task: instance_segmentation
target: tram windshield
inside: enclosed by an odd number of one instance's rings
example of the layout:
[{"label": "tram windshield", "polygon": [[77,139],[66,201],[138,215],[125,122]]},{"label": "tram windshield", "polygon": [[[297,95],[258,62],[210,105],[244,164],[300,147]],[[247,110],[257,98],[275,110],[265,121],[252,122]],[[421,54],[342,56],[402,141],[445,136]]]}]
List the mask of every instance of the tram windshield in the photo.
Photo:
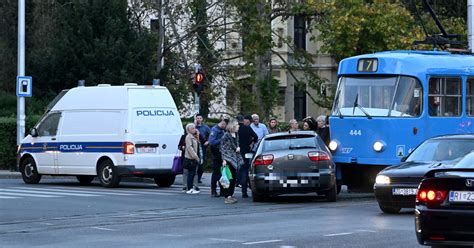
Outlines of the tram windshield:
[{"label": "tram windshield", "polygon": [[366,116],[370,119],[372,116],[385,117],[416,117],[421,114],[422,106],[422,96],[423,96],[421,84],[417,79],[405,76],[395,76],[373,77],[341,77],[338,87],[333,107],[332,114],[338,116]]}]

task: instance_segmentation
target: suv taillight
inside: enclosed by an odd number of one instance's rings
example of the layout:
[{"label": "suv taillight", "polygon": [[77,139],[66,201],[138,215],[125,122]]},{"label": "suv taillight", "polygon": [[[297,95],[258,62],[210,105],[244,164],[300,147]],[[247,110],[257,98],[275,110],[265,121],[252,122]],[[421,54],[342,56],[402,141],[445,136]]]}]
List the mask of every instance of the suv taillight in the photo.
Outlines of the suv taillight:
[{"label": "suv taillight", "polygon": [[268,155],[261,155],[256,158],[254,162],[254,166],[267,165],[268,165],[272,164],[274,156],[270,154],[266,154]]},{"label": "suv taillight", "polygon": [[134,154],[134,149],[135,147],[133,143],[131,142],[123,142],[123,154]]},{"label": "suv taillight", "polygon": [[318,151],[320,152],[308,152],[308,156],[311,161],[328,161],[330,160],[330,156],[324,152]]}]

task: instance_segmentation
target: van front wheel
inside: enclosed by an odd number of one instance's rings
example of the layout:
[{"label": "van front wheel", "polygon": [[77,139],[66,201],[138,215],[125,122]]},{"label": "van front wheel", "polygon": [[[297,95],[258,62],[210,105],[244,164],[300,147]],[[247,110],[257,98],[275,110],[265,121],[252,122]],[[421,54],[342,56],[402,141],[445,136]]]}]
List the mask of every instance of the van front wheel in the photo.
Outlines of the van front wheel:
[{"label": "van front wheel", "polygon": [[169,187],[174,183],[175,179],[175,175],[164,175],[162,176],[155,176],[154,179],[155,183],[160,187]]},{"label": "van front wheel", "polygon": [[27,184],[38,184],[41,179],[41,175],[38,173],[37,169],[36,164],[33,158],[29,157],[28,157],[23,160],[22,161],[20,165],[20,169],[23,181]]},{"label": "van front wheel", "polygon": [[101,185],[104,187],[110,188],[118,186],[120,182],[121,177],[117,174],[116,169],[111,160],[105,160],[100,163],[98,171],[98,175]]}]

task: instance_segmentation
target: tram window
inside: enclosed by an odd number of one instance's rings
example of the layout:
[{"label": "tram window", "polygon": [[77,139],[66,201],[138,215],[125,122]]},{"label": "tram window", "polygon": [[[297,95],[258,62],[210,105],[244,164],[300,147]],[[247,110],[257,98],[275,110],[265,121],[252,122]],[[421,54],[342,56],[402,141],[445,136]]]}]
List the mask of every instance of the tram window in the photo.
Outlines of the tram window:
[{"label": "tram window", "polygon": [[422,108],[421,109],[423,96],[421,84],[417,79],[409,77],[400,77],[400,79],[393,103],[390,113],[390,116],[397,117],[415,117],[420,116]]},{"label": "tram window", "polygon": [[460,116],[462,108],[461,107],[461,78],[445,77],[435,77],[429,79],[428,110],[430,116]]},{"label": "tram window", "polygon": [[466,112],[468,116],[474,116],[474,78],[468,78],[466,86]]}]

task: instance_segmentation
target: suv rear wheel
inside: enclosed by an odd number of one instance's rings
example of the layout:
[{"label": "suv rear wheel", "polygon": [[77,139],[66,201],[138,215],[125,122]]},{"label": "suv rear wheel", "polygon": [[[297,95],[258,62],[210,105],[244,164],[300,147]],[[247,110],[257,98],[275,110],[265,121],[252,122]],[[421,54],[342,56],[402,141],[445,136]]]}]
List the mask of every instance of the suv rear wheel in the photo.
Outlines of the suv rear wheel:
[{"label": "suv rear wheel", "polygon": [[116,169],[112,161],[108,159],[103,161],[99,164],[98,175],[101,185],[104,187],[110,188],[115,187],[119,185],[121,179],[119,175],[117,175]]},{"label": "suv rear wheel", "polygon": [[338,194],[337,189],[337,185],[335,184],[330,190],[325,193],[326,197],[329,202],[336,202],[337,200],[337,196]]},{"label": "suv rear wheel", "polygon": [[263,194],[259,194],[253,191],[252,192],[252,198],[253,202],[264,202],[265,200],[265,196]]},{"label": "suv rear wheel", "polygon": [[23,181],[27,184],[38,184],[41,179],[41,175],[38,173],[35,161],[32,157],[28,157],[21,161],[20,168],[20,173],[21,171]]}]

